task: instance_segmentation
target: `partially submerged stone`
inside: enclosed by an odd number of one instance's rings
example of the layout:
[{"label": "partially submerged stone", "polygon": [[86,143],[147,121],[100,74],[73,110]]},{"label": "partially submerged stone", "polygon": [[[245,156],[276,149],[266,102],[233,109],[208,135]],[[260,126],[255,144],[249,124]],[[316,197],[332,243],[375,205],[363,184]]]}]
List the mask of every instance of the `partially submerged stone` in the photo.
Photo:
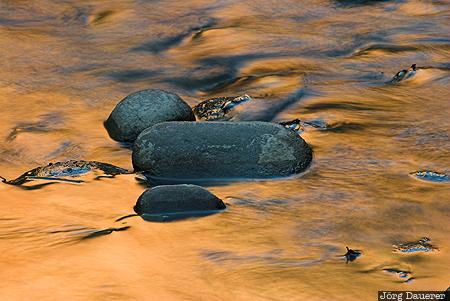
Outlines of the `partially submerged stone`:
[{"label": "partially submerged stone", "polygon": [[197,216],[203,216],[215,213],[226,208],[225,204],[216,196],[204,188],[194,185],[183,184],[181,185],[163,185],[154,187],[145,191],[138,199],[134,209],[136,213],[145,219],[155,221],[164,221],[190,217]]},{"label": "partially submerged stone", "polygon": [[397,245],[394,245],[394,252],[399,253],[408,253],[427,252],[434,252],[439,250],[439,249],[430,243],[431,239],[427,237],[423,237],[417,241],[409,242]]},{"label": "partially submerged stone", "polygon": [[295,131],[299,135],[303,133],[305,129],[305,127],[311,127],[321,129],[326,129],[326,123],[322,121],[318,120],[308,121],[304,121],[297,118],[289,121],[286,121],[280,122],[278,123],[288,129]]},{"label": "partially submerged stone", "polygon": [[312,151],[306,142],[294,132],[280,125],[266,122],[168,122],[158,124],[142,132],[134,143],[132,159],[135,171],[145,171],[150,178],[161,180],[200,180],[204,179],[213,180],[252,178],[267,178],[288,176],[305,171],[312,159]]},{"label": "partially submerged stone", "polygon": [[404,81],[411,78],[417,73],[417,69],[416,64],[413,64],[408,70],[404,69],[396,73],[394,76],[388,83],[392,84],[396,84],[402,81]]},{"label": "partially submerged stone", "polygon": [[206,100],[193,107],[193,111],[196,116],[199,120],[212,121],[225,121],[230,119],[233,117],[229,113],[233,108],[237,106],[247,102],[251,100],[251,97],[246,94],[241,96],[223,97],[219,97]]},{"label": "partially submerged stone", "polygon": [[395,275],[401,279],[403,283],[409,283],[411,282],[416,279],[412,276],[412,272],[410,271],[400,269],[396,268],[383,268],[382,270],[385,272]]},{"label": "partially submerged stone", "polygon": [[49,163],[49,165],[37,167],[24,173],[17,178],[12,180],[7,180],[0,176],[0,180],[6,184],[15,185],[21,185],[32,180],[38,180],[61,181],[79,183],[84,182],[81,180],[77,180],[76,178],[87,173],[95,171],[100,171],[105,175],[113,177],[117,175],[131,173],[130,171],[110,164],[96,161],[74,160],[69,160],[55,163]]},{"label": "partially submerged stone", "polygon": [[117,141],[126,142],[133,142],[139,134],[145,129],[155,124],[166,121],[194,121],[195,117],[189,105],[182,100],[178,95],[158,89],[149,89],[130,94],[118,103],[104,124],[111,138]]},{"label": "partially submerged stone", "polygon": [[428,182],[441,183],[450,183],[450,176],[444,173],[442,173],[431,171],[416,171],[409,174],[414,178]]}]

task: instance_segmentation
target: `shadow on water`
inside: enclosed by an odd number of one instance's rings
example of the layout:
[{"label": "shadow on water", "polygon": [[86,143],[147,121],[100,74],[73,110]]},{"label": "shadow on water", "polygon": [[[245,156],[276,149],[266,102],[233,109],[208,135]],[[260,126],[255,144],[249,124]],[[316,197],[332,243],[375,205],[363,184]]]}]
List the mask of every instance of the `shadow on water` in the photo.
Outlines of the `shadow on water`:
[{"label": "shadow on water", "polygon": [[[171,222],[197,218],[209,216],[218,213],[226,211],[224,210],[201,210],[197,211],[193,211],[173,212],[155,213],[149,214],[150,213],[138,214],[131,214],[123,216],[115,220],[115,223],[129,218],[136,217],[140,217],[144,220],[150,222]],[[102,230],[108,232],[113,228],[108,229]],[[119,231],[114,229],[111,231]],[[109,232],[105,234],[110,234]]]},{"label": "shadow on water", "polygon": [[249,179],[225,179],[221,178],[215,179],[207,178],[209,179],[177,179],[153,177],[147,173],[143,173],[139,176],[134,177],[139,185],[144,188],[149,188],[154,187],[160,185],[167,185],[188,184],[199,185],[205,187],[224,187],[229,186],[240,181],[256,181]]},{"label": "shadow on water", "polygon": [[41,189],[47,186],[48,186],[60,183],[61,182],[50,182],[48,183],[44,183],[33,185],[18,185],[14,186],[16,187],[23,190],[29,191]]},{"label": "shadow on water", "polygon": [[293,92],[285,96],[272,101],[270,103],[266,104],[265,109],[262,109],[251,112],[242,112],[240,118],[242,120],[253,120],[270,122],[276,118],[278,114],[297,103],[300,102],[305,93],[306,88],[302,84],[299,80],[299,88]]},{"label": "shadow on water", "polygon": [[393,0],[334,0],[334,1],[338,6],[348,8],[362,6],[370,6],[384,3]]},{"label": "shadow on water", "polygon": [[209,216],[218,213],[225,211],[223,210],[210,210],[206,211],[195,211],[177,212],[158,214],[144,214],[140,215],[143,220],[151,222],[168,222],[181,221],[183,220],[197,218]]},{"label": "shadow on water", "polygon": [[325,131],[335,133],[344,133],[356,131],[361,131],[368,128],[369,126],[370,125],[355,123],[346,122],[342,123],[338,123],[329,125]]},{"label": "shadow on water", "polygon": [[300,251],[296,251],[293,253],[286,252],[286,250],[280,249],[273,249],[260,253],[253,253],[247,254],[243,252],[222,250],[201,250],[199,255],[216,264],[229,264],[231,263],[241,265],[258,264],[258,265],[274,267],[304,267],[316,265],[323,263],[332,257],[332,253],[336,252],[335,247],[322,245],[318,246],[315,246],[315,254],[307,255]]},{"label": "shadow on water", "polygon": [[213,18],[208,18],[210,19],[205,20],[203,24],[196,26],[191,27],[179,34],[171,36],[165,36],[161,34],[157,37],[148,42],[142,44],[138,46],[131,49],[131,51],[144,51],[153,53],[157,54],[170,48],[174,47],[178,45],[185,39],[189,37],[195,37],[199,35],[203,31],[207,29],[211,28],[217,24],[217,20]]},{"label": "shadow on water", "polygon": [[211,56],[199,59],[194,63],[198,64],[193,68],[184,73],[181,77],[173,76],[164,79],[165,82],[171,83],[188,90],[197,90],[204,93],[216,93],[221,92],[227,89],[234,83],[245,82],[246,84],[254,79],[260,78],[262,76],[251,76],[253,75],[243,76],[240,75],[240,68],[244,65],[257,60],[275,58],[289,55],[277,52],[261,53],[256,52],[251,54],[226,56]]},{"label": "shadow on water", "polygon": [[194,91],[212,92],[219,87],[223,87],[231,84],[236,81],[236,77],[237,71],[229,70],[221,70],[213,69],[209,67],[200,67],[192,70],[188,72],[182,77],[172,77],[164,79],[164,81],[170,83],[187,90]]},{"label": "shadow on water", "polygon": [[332,103],[320,102],[322,103],[317,103],[305,105],[303,109],[309,112],[314,112],[320,110],[336,110],[357,111],[374,111],[379,109],[371,107],[366,106],[365,105],[358,102],[348,102],[336,103]]},{"label": "shadow on water", "polygon": [[113,227],[102,229],[98,229],[82,226],[78,224],[52,225],[42,225],[42,221],[37,220],[26,223],[21,219],[10,218],[8,219],[0,219],[0,240],[10,240],[21,246],[25,250],[29,250],[41,248],[60,247],[63,245],[72,245],[84,240],[98,237],[108,235],[114,232],[118,232],[128,230],[130,226]]},{"label": "shadow on water", "polygon": [[17,138],[20,133],[31,132],[39,132],[44,133],[56,130],[62,130],[61,126],[64,125],[64,118],[60,112],[50,112],[52,113],[47,113],[40,116],[39,120],[32,122],[20,122],[13,128],[9,134],[6,139],[7,141],[11,141]]},{"label": "shadow on water", "polygon": [[[282,181],[288,179],[285,177],[271,177],[255,179],[253,178],[194,178],[170,178],[156,177],[149,174],[144,173],[142,178],[138,178],[141,185],[147,185],[148,187],[152,187],[160,185],[167,185],[188,184],[197,185],[205,187],[222,187],[231,186],[235,184],[240,182],[244,182],[249,184],[254,183],[263,183],[267,181],[275,181],[279,180]],[[303,175],[305,173],[299,173],[301,174],[292,175],[291,178],[296,178]],[[308,168],[305,172],[309,172]]]},{"label": "shadow on water", "polygon": [[118,71],[114,71],[107,74],[106,76],[115,80],[115,81],[127,83],[128,82],[137,82],[151,79],[161,74],[161,71],[153,70],[138,69],[134,69],[132,70]]},{"label": "shadow on water", "polygon": [[102,236],[108,235],[114,232],[125,231],[129,229],[131,227],[129,226],[123,226],[125,227],[113,228],[109,228],[101,230],[92,230],[88,232],[91,232],[85,235],[80,238],[81,240],[90,239]]}]

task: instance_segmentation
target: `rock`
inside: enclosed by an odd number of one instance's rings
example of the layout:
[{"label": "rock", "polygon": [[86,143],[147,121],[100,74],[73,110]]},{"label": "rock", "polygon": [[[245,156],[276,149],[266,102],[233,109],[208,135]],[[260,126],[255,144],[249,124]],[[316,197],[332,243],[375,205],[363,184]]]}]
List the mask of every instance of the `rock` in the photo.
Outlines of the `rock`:
[{"label": "rock", "polygon": [[409,242],[397,245],[394,245],[394,252],[401,253],[408,253],[427,252],[434,252],[439,250],[440,249],[436,247],[430,243],[431,239],[427,237],[423,237],[417,241]]},{"label": "rock", "polygon": [[21,185],[36,179],[41,180],[72,182],[79,183],[84,182],[83,180],[75,179],[82,175],[89,173],[89,172],[100,171],[105,175],[113,177],[117,175],[132,173],[129,171],[111,164],[95,161],[72,160],[53,163],[49,163],[48,165],[37,167],[24,173],[17,178],[9,181],[0,176],[0,180],[5,183],[11,185]]},{"label": "rock", "polygon": [[183,218],[194,216],[202,216],[211,214],[226,208],[225,204],[217,197],[202,187],[194,185],[183,184],[181,185],[165,185],[157,186],[147,190],[139,197],[134,209],[137,214],[149,220],[157,220],[161,221],[170,219]]},{"label": "rock", "polygon": [[145,171],[147,176],[151,179],[162,180],[184,180],[189,179],[194,182],[203,179],[215,180],[249,178],[266,178],[287,176],[301,172],[307,168],[312,159],[312,151],[306,142],[294,132],[278,124],[253,121],[255,122],[167,122],[154,125],[141,133],[134,144],[132,158],[135,171]]},{"label": "rock", "polygon": [[416,178],[417,179],[429,182],[440,183],[450,183],[450,176],[444,173],[442,173],[431,171],[418,171],[410,173],[411,176]]},{"label": "rock", "polygon": [[145,129],[155,124],[166,121],[195,121],[195,117],[189,105],[182,100],[178,95],[161,90],[153,89],[149,89],[130,94],[118,103],[104,124],[111,138],[117,141],[126,142],[133,142],[139,134]]}]

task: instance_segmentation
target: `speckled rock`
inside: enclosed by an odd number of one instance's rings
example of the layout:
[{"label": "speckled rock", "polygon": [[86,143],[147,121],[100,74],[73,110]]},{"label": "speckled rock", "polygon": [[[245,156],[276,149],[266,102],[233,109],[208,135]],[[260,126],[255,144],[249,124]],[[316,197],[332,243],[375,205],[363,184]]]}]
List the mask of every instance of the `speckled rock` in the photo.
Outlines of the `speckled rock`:
[{"label": "speckled rock", "polygon": [[149,89],[130,94],[118,103],[104,124],[111,138],[117,141],[126,142],[133,142],[139,134],[145,129],[155,124],[166,121],[194,121],[195,117],[189,105],[182,100],[178,95],[161,90],[153,89]]},{"label": "speckled rock", "polygon": [[146,214],[150,215],[155,214],[193,213],[197,213],[207,211],[213,211],[225,209],[226,207],[222,200],[204,188],[194,185],[182,184],[184,185],[165,185],[157,186],[147,190],[139,197],[134,209],[137,214],[141,215]]},{"label": "speckled rock", "polygon": [[132,159],[135,170],[144,171],[148,177],[159,180],[183,180],[187,179],[194,180],[216,180],[247,178],[260,178],[283,177],[301,172],[307,168],[312,159],[312,151],[306,142],[294,132],[278,124],[265,122],[164,122],[151,127],[141,133],[134,144]]}]

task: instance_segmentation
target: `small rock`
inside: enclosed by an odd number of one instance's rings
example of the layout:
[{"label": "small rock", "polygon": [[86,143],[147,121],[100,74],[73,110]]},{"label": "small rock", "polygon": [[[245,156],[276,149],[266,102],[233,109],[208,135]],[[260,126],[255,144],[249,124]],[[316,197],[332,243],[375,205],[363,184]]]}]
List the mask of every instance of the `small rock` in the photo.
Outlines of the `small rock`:
[{"label": "small rock", "polygon": [[189,105],[182,100],[178,95],[161,90],[153,89],[149,89],[130,94],[118,103],[104,124],[111,138],[117,141],[126,142],[133,142],[139,134],[145,129],[155,124],[166,121],[195,121],[195,117]]},{"label": "small rock", "polygon": [[393,274],[397,276],[404,281],[402,282],[404,283],[408,283],[412,282],[415,278],[412,276],[412,272],[395,268],[383,268],[383,271]]},{"label": "small rock", "polygon": [[150,179],[160,180],[187,180],[194,181],[203,179],[214,180],[253,178],[267,178],[288,176],[306,170],[312,159],[312,151],[306,142],[294,132],[274,123],[262,122],[164,122],[156,125],[143,131],[135,141],[132,158],[135,171],[144,171]]},{"label": "small rock", "polygon": [[422,180],[427,182],[442,183],[450,183],[450,176],[444,173],[442,173],[431,171],[418,171],[410,173],[411,176],[416,178],[417,179]]},{"label": "small rock", "polygon": [[49,163],[48,165],[37,167],[24,173],[16,179],[11,180],[7,180],[0,175],[0,179],[3,183],[11,185],[21,185],[32,180],[49,180],[78,183],[85,182],[82,180],[73,179],[90,172],[101,171],[105,175],[113,177],[117,175],[132,173],[129,171],[111,164],[95,161],[71,160],[53,163]]},{"label": "small rock", "polygon": [[401,253],[408,253],[427,252],[434,252],[439,250],[440,249],[430,243],[431,239],[427,237],[423,237],[417,241],[409,242],[397,245],[393,245],[394,249],[394,252]]},{"label": "small rock", "polygon": [[193,108],[193,111],[199,120],[214,121],[226,121],[232,119],[232,115],[230,114],[230,110],[251,100],[251,97],[245,94],[241,96],[223,97],[214,98],[206,100],[200,103]]},{"label": "small rock", "polygon": [[156,221],[163,221],[189,217],[209,215],[226,208],[225,204],[217,197],[202,187],[194,185],[183,184],[181,185],[165,185],[157,186],[147,190],[139,197],[137,202],[134,207],[134,211],[145,219]]}]

